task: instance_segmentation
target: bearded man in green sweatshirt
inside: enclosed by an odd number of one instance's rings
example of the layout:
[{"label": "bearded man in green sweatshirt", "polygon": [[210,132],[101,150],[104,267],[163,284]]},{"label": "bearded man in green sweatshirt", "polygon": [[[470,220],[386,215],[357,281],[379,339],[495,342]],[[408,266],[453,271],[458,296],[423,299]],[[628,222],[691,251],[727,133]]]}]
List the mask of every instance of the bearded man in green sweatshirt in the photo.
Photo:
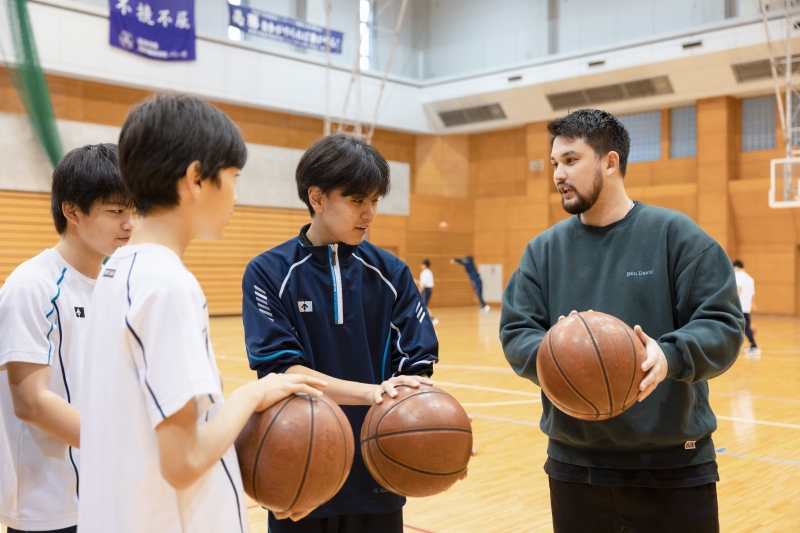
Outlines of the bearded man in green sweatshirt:
[{"label": "bearded man in green sweatshirt", "polygon": [[554,182],[562,197],[562,208],[573,215],[531,240],[504,292],[500,334],[506,358],[517,374],[539,385],[535,362],[539,346],[547,330],[570,312],[592,310],[614,315],[634,328],[646,348],[645,377],[639,387],[638,402],[623,414],[605,421],[582,421],[562,413],[542,394],[543,414],[539,425],[549,438],[545,471],[549,477],[554,533],[717,533],[719,529],[716,484],[719,480],[711,436],[717,423],[708,401],[708,380],[721,374],[734,363],[743,341],[743,317],[731,262],[722,247],[690,218],[678,212],[629,200],[623,185],[630,145],[629,134],[618,120],[605,111],[584,109],[550,122]]}]

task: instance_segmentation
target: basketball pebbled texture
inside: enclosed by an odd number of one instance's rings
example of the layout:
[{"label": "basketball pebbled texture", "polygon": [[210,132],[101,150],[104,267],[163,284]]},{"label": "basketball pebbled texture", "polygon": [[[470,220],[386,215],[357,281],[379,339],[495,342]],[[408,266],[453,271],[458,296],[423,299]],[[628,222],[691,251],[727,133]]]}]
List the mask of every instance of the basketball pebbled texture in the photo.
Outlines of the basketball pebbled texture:
[{"label": "basketball pebbled texture", "polygon": [[615,317],[604,313],[589,311],[569,316],[552,326],[543,339],[537,355],[537,372],[541,386],[546,396],[558,409],[575,418],[593,421],[605,420],[623,413],[635,403],[639,392],[638,387],[645,374],[640,368],[646,357],[644,346],[629,326]]},{"label": "basketball pebbled texture", "polygon": [[235,442],[245,492],[262,506],[274,512],[301,511],[311,510],[326,502],[340,490],[350,472],[354,455],[354,440],[351,426],[343,411],[326,395],[319,398],[303,394],[290,396],[262,412],[252,414]]},{"label": "basketball pebbled texture", "polygon": [[401,496],[422,497],[429,496],[445,491],[457,481],[466,471],[471,454],[473,440],[470,422],[467,414],[457,400],[442,390],[432,386],[422,385],[418,388],[401,385],[396,388],[398,395],[395,399],[385,395],[383,403],[374,405],[367,414],[361,432],[361,450],[366,467],[378,483],[388,490]]}]

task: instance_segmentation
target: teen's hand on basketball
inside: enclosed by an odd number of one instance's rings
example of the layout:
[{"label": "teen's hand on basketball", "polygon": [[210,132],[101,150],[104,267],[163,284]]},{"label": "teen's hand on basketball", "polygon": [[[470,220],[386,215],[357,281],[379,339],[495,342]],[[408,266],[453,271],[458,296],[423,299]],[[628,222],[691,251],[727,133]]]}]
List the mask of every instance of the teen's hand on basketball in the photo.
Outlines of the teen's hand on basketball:
[{"label": "teen's hand on basketball", "polygon": [[[468,474],[468,468],[467,468],[459,479],[459,480],[463,480],[467,478]],[[470,455],[473,457],[478,455],[477,449],[473,446]],[[473,419],[472,415],[468,414],[468,418],[470,422],[470,424],[472,423]]]},{"label": "teen's hand on basketball", "polygon": [[668,363],[665,355],[659,344],[653,339],[644,333],[640,325],[635,325],[634,331],[645,347],[646,359],[641,368],[647,373],[639,386],[640,392],[638,396],[638,401],[642,401],[655,389],[658,384],[666,378],[668,369]]},{"label": "teen's hand on basketball", "polygon": [[418,388],[420,384],[433,385],[433,383],[429,378],[422,376],[397,376],[385,381],[378,385],[372,390],[371,403],[380,404],[383,402],[382,394],[387,394],[393,398],[399,394],[394,387],[401,385],[406,385],[414,388]]},{"label": "teen's hand on basketball", "polygon": [[272,373],[254,382],[245,385],[256,395],[257,404],[254,411],[263,411],[291,394],[306,394],[321,397],[323,393],[319,389],[328,385],[325,381],[301,374],[278,374]]}]

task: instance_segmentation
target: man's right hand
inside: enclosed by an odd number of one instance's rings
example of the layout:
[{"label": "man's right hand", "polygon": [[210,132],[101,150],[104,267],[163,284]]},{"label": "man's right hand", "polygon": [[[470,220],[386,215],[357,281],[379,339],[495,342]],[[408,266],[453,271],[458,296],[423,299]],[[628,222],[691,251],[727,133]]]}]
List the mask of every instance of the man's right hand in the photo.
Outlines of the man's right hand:
[{"label": "man's right hand", "polygon": [[249,393],[255,397],[256,403],[255,411],[263,411],[292,394],[306,394],[321,397],[323,393],[320,389],[328,385],[325,381],[309,376],[301,374],[278,374],[272,373],[260,379],[247,385]]}]

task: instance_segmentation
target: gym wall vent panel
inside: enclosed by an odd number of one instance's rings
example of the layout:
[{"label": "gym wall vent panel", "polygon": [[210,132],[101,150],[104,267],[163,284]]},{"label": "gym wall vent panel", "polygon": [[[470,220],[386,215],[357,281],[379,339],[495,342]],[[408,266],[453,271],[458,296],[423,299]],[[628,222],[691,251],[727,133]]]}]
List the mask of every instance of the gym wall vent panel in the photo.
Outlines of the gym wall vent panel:
[{"label": "gym wall vent panel", "polygon": [[774,96],[767,96],[763,97],[742,99],[742,152],[776,149],[776,100]]},{"label": "gym wall vent panel", "polygon": [[[772,77],[772,73],[769,58],[758,60],[739,63],[731,65],[736,79],[738,83],[743,83],[749,81]],[[793,72],[800,68],[800,54],[794,54],[792,57],[792,70]],[[784,66],[780,64],[776,64],[776,70],[779,77],[785,76]]]},{"label": "gym wall vent panel", "polygon": [[481,122],[503,119],[507,118],[499,102],[494,104],[437,112],[445,127],[452,127]]},{"label": "gym wall vent panel", "polygon": [[553,110],[574,109],[588,105],[612,102],[665,94],[670,94],[674,92],[667,76],[656,77],[638,80],[617,84],[586,88],[581,90],[550,94],[546,95]]},{"label": "gym wall vent panel", "polygon": [[631,140],[631,146],[628,161],[630,163],[661,160],[661,112],[659,111],[650,112],[627,115],[617,117],[629,132]]}]

